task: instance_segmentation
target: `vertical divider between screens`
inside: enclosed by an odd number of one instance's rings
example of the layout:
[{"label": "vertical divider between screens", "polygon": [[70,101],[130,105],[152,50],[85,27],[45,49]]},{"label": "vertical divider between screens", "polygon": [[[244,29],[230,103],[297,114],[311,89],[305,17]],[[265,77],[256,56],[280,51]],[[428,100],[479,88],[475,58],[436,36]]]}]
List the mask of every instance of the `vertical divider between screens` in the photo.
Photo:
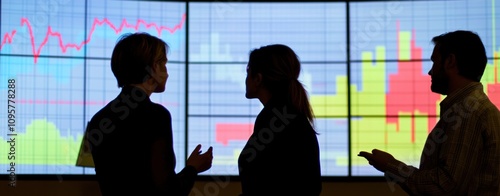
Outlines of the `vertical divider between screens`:
[{"label": "vertical divider between screens", "polygon": [[185,29],[186,27],[185,34],[185,86],[185,127],[184,148],[185,160],[184,158],[185,164],[183,165],[187,166],[187,159],[189,155],[188,152],[188,147],[189,125],[188,121],[189,121],[188,115],[189,109],[189,60],[189,24],[190,22],[189,17],[190,19],[189,10],[189,1],[185,1],[185,12],[186,18]]},{"label": "vertical divider between screens", "polygon": [[348,142],[347,140],[348,148],[348,177],[352,177],[352,162],[351,153],[352,149],[351,136],[351,90],[350,86],[351,82],[351,71],[350,73],[351,68],[350,63],[351,63],[350,56],[350,9],[350,2],[346,0],[346,52],[347,70],[346,68],[347,82],[347,119],[348,123],[347,127],[348,133]]},{"label": "vertical divider between screens", "polygon": [[[83,72],[83,103],[87,103],[86,99],[87,85],[87,58],[87,52],[88,48],[87,45],[84,45],[83,52],[84,52],[83,59],[83,67],[84,65]],[[88,0],[85,0],[84,9],[84,39],[86,39],[88,35],[87,30],[88,24],[87,20],[88,16]],[[83,128],[82,130],[84,131],[82,139],[84,139],[86,134],[85,131],[87,126],[86,117],[87,112],[86,109],[86,104],[83,104]],[[82,174],[85,175],[85,167],[82,167]]]}]

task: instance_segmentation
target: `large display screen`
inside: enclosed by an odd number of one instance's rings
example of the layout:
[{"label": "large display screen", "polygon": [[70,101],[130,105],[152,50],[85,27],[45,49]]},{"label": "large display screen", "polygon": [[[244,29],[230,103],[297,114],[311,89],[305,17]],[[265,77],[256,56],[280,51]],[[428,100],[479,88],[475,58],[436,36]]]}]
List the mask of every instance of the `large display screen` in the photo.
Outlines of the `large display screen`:
[{"label": "large display screen", "polygon": [[[305,85],[316,117],[315,121],[321,153],[321,171],[323,176],[382,176],[365,159],[357,156],[358,152],[376,148],[387,151],[408,164],[418,166],[420,157],[427,134],[439,119],[439,103],[444,97],[430,91],[430,78],[427,73],[432,65],[430,58],[433,48],[432,37],[454,30],[470,30],[478,33],[484,42],[489,60],[482,80],[485,90],[495,104],[500,107],[500,90],[498,64],[499,48],[496,43],[500,3],[493,0],[475,2],[463,0],[447,1],[304,2],[300,3],[230,2],[107,1],[95,0],[73,1],[67,0],[2,0],[0,7],[0,154],[0,174],[6,174],[14,161],[16,174],[73,174],[94,175],[94,169],[75,166],[86,124],[95,113],[117,96],[120,91],[110,66],[111,52],[120,35],[131,32],[147,32],[164,40],[169,44],[168,64],[169,77],[165,93],[151,95],[151,99],[171,110],[175,150],[177,161],[176,171],[183,169],[187,156],[197,144],[202,144],[203,149],[214,146],[213,167],[201,175],[238,175],[237,158],[251,133],[256,116],[263,107],[258,99],[245,99],[245,78],[249,52],[253,49],[270,44],[284,44],[290,46],[299,56],[302,66],[300,81]],[[299,142],[289,150],[301,147]]]}]

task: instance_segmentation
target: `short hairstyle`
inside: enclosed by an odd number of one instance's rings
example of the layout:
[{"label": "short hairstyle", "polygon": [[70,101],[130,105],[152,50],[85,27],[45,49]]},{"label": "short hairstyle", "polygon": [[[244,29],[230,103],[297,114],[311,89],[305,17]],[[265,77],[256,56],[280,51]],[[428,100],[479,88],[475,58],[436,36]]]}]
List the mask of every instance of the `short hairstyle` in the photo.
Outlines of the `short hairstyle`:
[{"label": "short hairstyle", "polygon": [[160,62],[166,62],[166,55],[169,49],[169,47],[167,43],[160,39],[147,33],[141,32],[135,33],[127,33],[122,35],[118,40],[113,51],[111,61],[111,69],[116,78],[119,87],[123,87],[132,84],[139,84],[145,82],[150,76],[150,71],[153,65]]},{"label": "short hairstyle", "polygon": [[454,54],[457,63],[457,67],[459,71],[459,75],[474,81],[479,82],[481,79],[483,74],[486,67],[487,61],[486,51],[484,46],[479,36],[474,32],[462,30],[457,30],[457,31],[445,33],[438,36],[432,38],[432,42],[437,46],[439,46],[438,50],[440,54],[443,61],[451,54]]}]

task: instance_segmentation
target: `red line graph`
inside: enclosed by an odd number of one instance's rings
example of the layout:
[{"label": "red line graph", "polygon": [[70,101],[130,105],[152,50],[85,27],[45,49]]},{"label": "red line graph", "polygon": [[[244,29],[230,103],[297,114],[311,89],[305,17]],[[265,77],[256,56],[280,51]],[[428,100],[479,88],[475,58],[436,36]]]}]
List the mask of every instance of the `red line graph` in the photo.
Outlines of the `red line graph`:
[{"label": "red line graph", "polygon": [[[26,18],[21,18],[21,26],[26,25],[28,29],[31,42],[33,57],[34,55],[34,63],[36,64],[41,52],[43,48],[47,43],[50,37],[56,37],[62,52],[66,53],[69,48],[73,48],[79,50],[85,45],[91,41],[93,34],[97,26],[107,25],[114,30],[116,34],[120,33],[125,28],[131,28],[137,31],[140,27],[142,25],[148,29],[153,28],[157,31],[157,35],[161,37],[162,31],[167,31],[170,33],[174,33],[183,27],[185,20],[186,16],[184,13],[179,23],[172,28],[164,26],[160,26],[155,23],[149,23],[141,19],[137,20],[136,24],[132,24],[128,23],[126,19],[123,19],[120,26],[116,27],[113,23],[106,18],[102,19],[102,20],[95,18],[91,26],[91,28],[86,39],[79,43],[64,43],[62,36],[59,32],[53,30],[51,26],[48,26],[46,34],[41,44],[37,47],[35,43],[35,38],[30,21]],[[0,51],[6,43],[11,44],[15,35],[17,31],[15,29],[10,32],[6,33],[3,37],[3,39],[0,45]]]}]

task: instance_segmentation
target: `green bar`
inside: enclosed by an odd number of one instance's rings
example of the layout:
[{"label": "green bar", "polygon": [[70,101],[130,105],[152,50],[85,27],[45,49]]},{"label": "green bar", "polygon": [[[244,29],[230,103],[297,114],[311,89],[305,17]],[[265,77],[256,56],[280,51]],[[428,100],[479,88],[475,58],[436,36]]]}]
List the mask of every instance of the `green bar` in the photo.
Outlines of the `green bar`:
[{"label": "green bar", "polygon": [[398,43],[399,47],[399,60],[410,60],[411,48],[410,41],[411,43],[411,36],[410,32],[400,32],[399,37]]},{"label": "green bar", "polygon": [[386,60],[385,47],[386,46],[377,46],[376,49],[376,59],[377,61],[381,61]]}]

